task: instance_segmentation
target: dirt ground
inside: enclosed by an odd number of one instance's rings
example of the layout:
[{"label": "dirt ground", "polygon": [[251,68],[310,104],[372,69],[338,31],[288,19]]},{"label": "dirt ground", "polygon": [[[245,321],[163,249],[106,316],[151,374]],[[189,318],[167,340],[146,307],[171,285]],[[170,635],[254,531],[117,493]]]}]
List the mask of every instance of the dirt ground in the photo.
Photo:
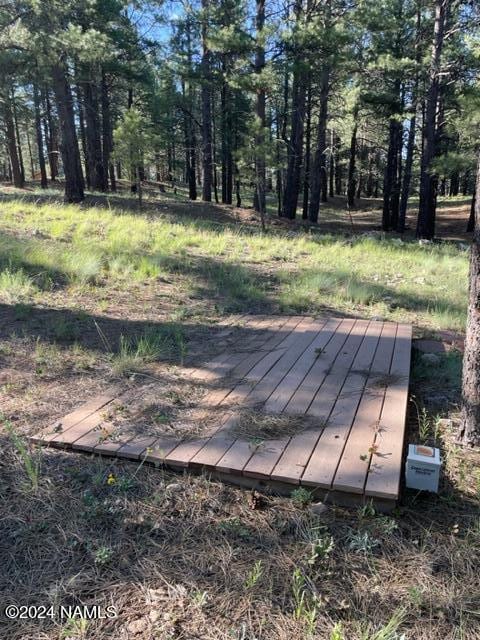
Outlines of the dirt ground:
[{"label": "dirt ground", "polygon": [[[121,383],[133,398],[128,410],[115,418],[124,425],[156,432],[189,428],[188,414],[204,390],[186,385],[177,357],[147,364],[139,371],[116,374],[105,342],[159,328],[180,307],[186,365],[199,363],[242,338],[239,314],[221,314],[196,291],[185,298],[181,274],[152,283],[134,282],[126,289],[80,291],[73,307],[62,308],[62,290],[47,291],[42,305],[29,308],[0,304],[1,411],[7,430],[0,436],[0,589],[2,603],[26,604],[115,606],[116,618],[86,621],[57,615],[40,620],[0,620],[0,638],[11,640],[252,640],[479,640],[480,477],[478,452],[464,452],[455,442],[460,357],[457,348],[441,356],[441,366],[430,368],[414,356],[408,438],[442,446],[445,470],[440,495],[429,498],[407,490],[397,511],[389,517],[376,512],[368,505],[355,511],[328,506],[320,515],[312,509],[312,496],[299,493],[291,498],[260,496],[199,476],[176,474],[147,465],[50,450],[25,452],[8,433],[33,434],[113,383]],[[257,226],[261,223],[253,210],[189,202],[181,192],[162,194],[151,188],[142,215],[194,218],[209,224]],[[468,199],[438,207],[439,239],[467,241]],[[352,233],[352,221],[343,208],[343,199],[333,199],[321,214],[320,232]],[[380,222],[379,201],[362,201],[352,215],[354,233],[378,230]],[[123,195],[90,195],[85,204],[117,205],[134,211],[136,204],[125,189]],[[271,217],[269,224],[290,229],[291,223]],[[409,211],[407,234],[414,234],[414,210]],[[26,188],[25,195],[42,201],[42,196]]]}]

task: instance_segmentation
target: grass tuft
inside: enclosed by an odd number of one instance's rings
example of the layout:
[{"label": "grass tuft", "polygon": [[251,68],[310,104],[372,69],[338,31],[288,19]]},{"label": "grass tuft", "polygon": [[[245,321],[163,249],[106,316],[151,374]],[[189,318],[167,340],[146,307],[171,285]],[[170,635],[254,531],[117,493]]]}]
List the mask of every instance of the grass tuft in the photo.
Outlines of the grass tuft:
[{"label": "grass tuft", "polygon": [[186,345],[184,335],[180,326],[172,323],[166,325],[160,330],[146,331],[142,336],[132,337],[120,336],[119,347],[118,351],[111,356],[111,365],[112,371],[115,375],[122,376],[137,372],[146,365],[162,359],[177,359],[182,361],[186,353]]},{"label": "grass tuft", "polygon": [[0,297],[4,299],[4,301],[10,304],[20,302],[31,297],[36,291],[36,287],[32,279],[21,269],[16,270],[9,268],[7,268],[0,272]]}]

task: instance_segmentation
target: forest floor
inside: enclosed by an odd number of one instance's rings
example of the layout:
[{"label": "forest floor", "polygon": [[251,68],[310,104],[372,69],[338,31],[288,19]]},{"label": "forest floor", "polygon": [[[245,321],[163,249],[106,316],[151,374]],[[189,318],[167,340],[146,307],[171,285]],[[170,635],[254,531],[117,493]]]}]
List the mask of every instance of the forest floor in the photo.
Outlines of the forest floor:
[{"label": "forest floor", "polygon": [[161,380],[148,420],[171,421],[190,405],[193,390],[178,383],[177,365],[216,348],[220,329],[243,313],[315,313],[413,322],[416,338],[460,337],[465,323],[468,251],[465,229],[470,204],[462,198],[441,201],[438,219],[440,242],[420,247],[411,237],[384,237],[379,230],[379,201],[362,202],[349,218],[339,198],[322,208],[319,228],[269,218],[268,233],[262,235],[258,218],[251,210],[187,202],[184,192],[160,194],[151,188],[141,212],[128,192],[115,195],[90,194],[83,205],[63,205],[58,188],[42,192],[32,185],[23,191],[0,187],[0,410],[2,414],[0,473],[0,513],[1,565],[0,588],[2,603],[115,605],[119,616],[112,620],[79,620],[8,621],[4,637],[14,640],[83,638],[284,640],[312,637],[320,640],[479,639],[480,459],[454,444],[462,354],[452,347],[429,366],[415,353],[408,438],[441,446],[445,471],[439,496],[421,496],[409,491],[393,516],[382,516],[368,506],[357,511],[329,507],[320,517],[310,511],[310,495],[297,491],[292,498],[265,497],[254,510],[248,493],[201,477],[183,476],[143,465],[55,451],[24,451],[22,440],[121,378],[130,388]]}]

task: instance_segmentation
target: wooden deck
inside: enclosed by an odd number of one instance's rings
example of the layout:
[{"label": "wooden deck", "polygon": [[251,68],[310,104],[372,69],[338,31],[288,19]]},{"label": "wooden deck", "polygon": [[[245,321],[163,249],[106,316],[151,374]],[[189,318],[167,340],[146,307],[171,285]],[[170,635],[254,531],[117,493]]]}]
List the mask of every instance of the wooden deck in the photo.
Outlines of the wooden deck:
[{"label": "wooden deck", "polygon": [[[102,430],[105,409],[122,403],[122,393],[118,388],[92,399],[32,439],[41,444],[147,461],[177,468],[203,469],[227,479],[251,486],[265,486],[284,491],[303,485],[340,502],[358,502],[372,498],[387,507],[394,505],[399,495],[408,391],[412,332],[411,326],[387,322],[334,318],[246,316],[241,321],[248,330],[246,337],[198,368],[184,368],[183,375],[210,389],[196,407],[194,419],[206,425],[201,436],[181,440],[166,436],[127,435],[110,439]],[[247,409],[257,412],[264,421],[270,416],[284,416],[280,423],[288,426],[289,415],[299,431],[263,440],[239,435],[238,428]]]}]

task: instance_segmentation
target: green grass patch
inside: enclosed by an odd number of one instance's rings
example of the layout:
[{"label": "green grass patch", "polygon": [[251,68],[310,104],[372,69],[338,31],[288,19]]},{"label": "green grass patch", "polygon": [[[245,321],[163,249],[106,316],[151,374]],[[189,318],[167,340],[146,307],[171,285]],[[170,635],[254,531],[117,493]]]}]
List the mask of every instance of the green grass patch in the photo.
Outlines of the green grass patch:
[{"label": "green grass patch", "polygon": [[141,335],[132,337],[120,336],[118,351],[111,355],[111,367],[114,374],[119,376],[128,375],[138,371],[147,364],[163,359],[174,359],[182,361],[186,353],[186,344],[183,332],[179,325],[172,323],[164,326],[160,329],[148,331]]},{"label": "green grass patch", "polygon": [[0,264],[3,268],[1,293],[6,301],[20,301],[35,291],[70,284],[93,286],[168,279],[178,286],[178,297],[193,295],[207,304],[212,302],[220,312],[264,311],[273,312],[279,308],[285,312],[298,313],[341,312],[365,317],[380,316],[386,319],[408,321],[429,329],[463,329],[465,322],[468,254],[460,244],[448,243],[420,246],[413,241],[363,235],[348,239],[299,231],[295,233],[272,229],[265,235],[255,228],[240,225],[220,224],[187,216],[177,219],[162,209],[162,216],[132,214],[121,209],[68,205],[55,201],[45,204],[19,199],[1,203],[0,242]]}]

